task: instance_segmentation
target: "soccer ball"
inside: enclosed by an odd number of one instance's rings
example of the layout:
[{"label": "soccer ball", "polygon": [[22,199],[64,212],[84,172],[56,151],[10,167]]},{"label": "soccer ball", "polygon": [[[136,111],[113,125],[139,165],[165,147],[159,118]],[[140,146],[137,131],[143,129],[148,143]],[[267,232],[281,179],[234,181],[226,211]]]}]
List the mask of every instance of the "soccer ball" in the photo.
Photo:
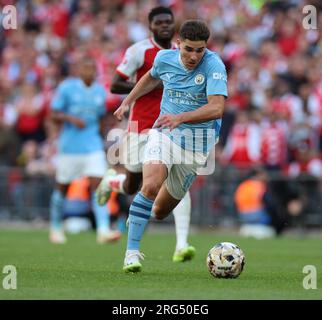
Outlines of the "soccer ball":
[{"label": "soccer ball", "polygon": [[207,266],[209,271],[214,277],[219,278],[234,278],[238,277],[241,273],[244,267],[245,263],[245,256],[242,250],[235,244],[228,242],[222,242],[217,244],[209,250],[207,258]]}]

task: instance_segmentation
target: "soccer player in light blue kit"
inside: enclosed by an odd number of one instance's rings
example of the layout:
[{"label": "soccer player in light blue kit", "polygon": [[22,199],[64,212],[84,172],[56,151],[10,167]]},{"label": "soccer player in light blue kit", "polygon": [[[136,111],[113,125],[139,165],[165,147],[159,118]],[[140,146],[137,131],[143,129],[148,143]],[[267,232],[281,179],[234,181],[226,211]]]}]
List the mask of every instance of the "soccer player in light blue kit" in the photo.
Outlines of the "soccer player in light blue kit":
[{"label": "soccer player in light blue kit", "polygon": [[94,60],[89,57],[83,57],[78,64],[79,77],[75,77],[64,80],[57,89],[51,105],[51,119],[62,125],[59,140],[58,150],[59,150],[56,174],[56,186],[51,197],[50,210],[50,230],[49,237],[51,242],[61,244],[66,242],[66,238],[62,226],[62,219],[64,199],[69,185],[72,181],[80,177],[88,177],[90,181],[92,207],[95,217],[97,232],[97,242],[102,243],[120,239],[120,232],[110,230],[109,218],[107,206],[99,206],[95,198],[95,190],[107,168],[107,163],[103,147],[103,140],[100,134],[102,120],[106,112],[105,106],[106,94],[105,88],[95,81],[96,71],[96,65]]},{"label": "soccer player in light blue kit", "polygon": [[139,272],[142,268],[140,260],[144,257],[140,251],[140,242],[146,225],[152,213],[159,219],[165,218],[182,199],[196,177],[198,168],[205,164],[209,153],[218,139],[227,91],[227,77],[225,67],[219,56],[206,48],[207,41],[210,35],[209,30],[204,22],[197,20],[189,20],[182,25],[179,32],[178,50],[161,50],[156,56],[152,69],[143,76],[120,106],[115,112],[116,117],[121,120],[134,101],[154,88],[162,82],[164,87],[160,114],[154,126],[150,131],[143,162],[143,183],[140,192],[135,196],[129,211],[129,224],[127,248],[125,257],[123,270],[127,272]]}]

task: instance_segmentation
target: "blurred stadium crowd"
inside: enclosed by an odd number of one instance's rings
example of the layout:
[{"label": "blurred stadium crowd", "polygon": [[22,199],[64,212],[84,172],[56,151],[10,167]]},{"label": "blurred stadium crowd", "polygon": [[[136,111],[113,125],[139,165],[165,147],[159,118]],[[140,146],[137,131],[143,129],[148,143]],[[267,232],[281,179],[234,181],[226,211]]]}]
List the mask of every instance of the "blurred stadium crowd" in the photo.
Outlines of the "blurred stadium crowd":
[{"label": "blurred stadium crowd", "polygon": [[[322,2],[318,0],[265,1],[259,0],[201,0],[197,1],[169,0],[113,0],[61,0],[9,1],[1,0],[0,5],[15,4],[18,14],[18,30],[0,30],[0,167],[23,167],[29,175],[54,175],[56,149],[57,129],[48,119],[49,105],[55,89],[60,81],[73,73],[74,62],[85,52],[91,54],[97,61],[98,79],[106,88],[108,95],[106,106],[110,112],[119,106],[122,96],[111,94],[109,88],[112,77],[128,46],[149,36],[147,16],[151,8],[157,5],[171,6],[178,26],[186,19],[197,18],[205,20],[211,28],[212,36],[209,42],[209,48],[219,53],[226,65],[228,73],[229,92],[220,140],[216,150],[217,168],[234,168],[240,172],[260,164],[268,170],[294,178],[306,173],[321,182],[322,174]],[[308,4],[314,5],[317,10],[317,29],[306,30],[302,24],[303,17],[302,8]],[[125,126],[116,122],[110,113],[109,127]]]}]

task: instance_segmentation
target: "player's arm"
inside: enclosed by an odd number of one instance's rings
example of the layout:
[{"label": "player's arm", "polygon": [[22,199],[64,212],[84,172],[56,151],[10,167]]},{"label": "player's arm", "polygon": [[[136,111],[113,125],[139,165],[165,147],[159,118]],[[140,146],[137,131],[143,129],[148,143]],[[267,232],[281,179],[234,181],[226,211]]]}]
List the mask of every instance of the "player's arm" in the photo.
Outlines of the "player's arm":
[{"label": "player's arm", "polygon": [[60,124],[64,122],[68,122],[72,124],[81,129],[85,127],[85,122],[79,118],[65,113],[64,112],[56,111],[52,110],[50,116],[51,120],[52,120],[55,122]]},{"label": "player's arm", "polygon": [[175,115],[171,114],[166,114],[160,117],[157,122],[156,127],[166,127],[172,129],[178,126],[182,123],[199,123],[217,119],[222,118],[224,111],[225,100],[225,96],[221,95],[208,95],[208,103],[194,111],[184,112],[180,114]]},{"label": "player's arm", "polygon": [[225,100],[225,96],[221,95],[211,95],[207,97],[208,101],[208,103],[200,108],[196,110],[188,112],[184,112],[184,113],[178,115],[181,122],[182,123],[195,123],[204,122],[217,119],[222,118],[224,111]]},{"label": "player's arm", "polygon": [[127,80],[118,74],[116,73],[113,78],[112,81],[110,89],[111,92],[115,94],[128,94],[134,88],[135,84],[135,83],[127,81]]},{"label": "player's arm", "polygon": [[[135,83],[127,81],[127,80],[118,74],[115,74],[112,80],[110,91],[115,94],[128,94],[134,88],[135,84]],[[163,89],[163,84],[161,81],[156,88],[157,89]]]},{"label": "player's arm", "polygon": [[153,90],[163,82],[159,79],[155,78],[151,76],[150,71],[148,71],[137,83],[134,87],[132,91],[130,93],[123,101],[121,105],[114,113],[118,120],[122,120],[125,113],[129,111],[130,107],[137,99]]}]

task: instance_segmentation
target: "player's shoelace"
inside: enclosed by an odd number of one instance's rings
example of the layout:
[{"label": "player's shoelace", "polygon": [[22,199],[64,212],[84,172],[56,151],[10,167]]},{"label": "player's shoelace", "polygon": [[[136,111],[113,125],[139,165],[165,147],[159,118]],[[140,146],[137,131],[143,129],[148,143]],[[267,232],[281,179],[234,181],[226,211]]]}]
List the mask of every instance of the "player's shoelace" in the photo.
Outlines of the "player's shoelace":
[{"label": "player's shoelace", "polygon": [[131,258],[136,257],[137,257],[142,260],[144,260],[145,256],[143,253],[139,252],[131,252],[133,253],[128,253],[130,254],[126,255],[126,260],[127,264],[126,262],[127,265],[132,263],[133,262],[128,260],[131,260]]}]

